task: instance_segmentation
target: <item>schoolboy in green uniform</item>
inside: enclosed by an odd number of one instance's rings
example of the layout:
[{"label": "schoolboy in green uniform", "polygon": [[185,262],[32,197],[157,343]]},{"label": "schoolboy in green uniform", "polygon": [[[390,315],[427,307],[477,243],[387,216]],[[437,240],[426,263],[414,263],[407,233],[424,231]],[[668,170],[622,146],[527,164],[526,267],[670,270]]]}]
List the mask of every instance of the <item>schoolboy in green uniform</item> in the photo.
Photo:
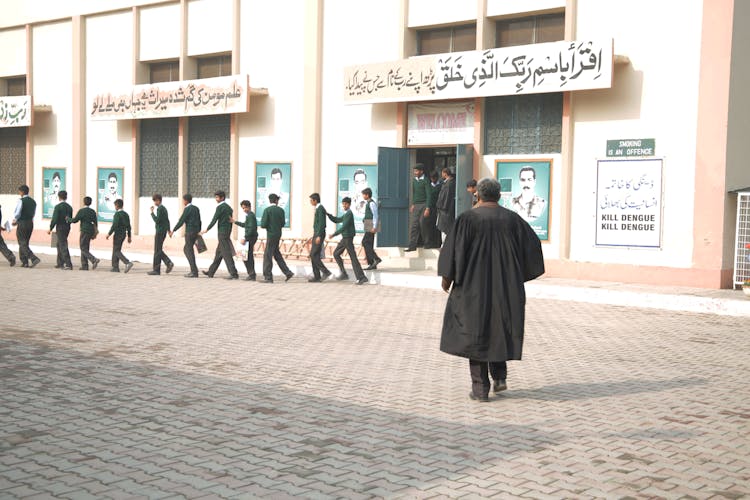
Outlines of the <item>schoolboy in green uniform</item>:
[{"label": "schoolboy in green uniform", "polygon": [[248,275],[246,281],[256,281],[256,274],[254,264],[253,250],[258,237],[257,228],[257,221],[256,216],[251,210],[251,204],[249,200],[243,200],[240,205],[246,217],[244,222],[238,221],[231,219],[235,224],[245,229],[244,236],[240,243],[248,246],[248,251],[247,260],[244,261]]},{"label": "schoolboy in green uniform", "polygon": [[164,262],[166,269],[166,273],[170,273],[174,266],[173,262],[169,258],[163,250],[163,244],[169,230],[170,226],[167,209],[162,204],[162,198],[161,194],[153,194],[152,199],[154,206],[150,207],[151,217],[155,224],[154,254],[153,261],[153,269],[146,274],[151,275],[160,275],[160,271],[161,263]]},{"label": "schoolboy in green uniform", "polygon": [[4,257],[8,260],[11,267],[15,266],[16,258],[14,254],[7,246],[2,236],[2,231],[6,230],[2,223],[2,212],[0,209],[0,253],[2,253]]},{"label": "schoolboy in green uniform", "polygon": [[261,227],[267,230],[267,234],[266,247],[264,253],[263,270],[264,278],[263,283],[273,283],[272,267],[274,259],[285,276],[287,282],[295,274],[289,269],[279,249],[279,245],[282,233],[282,229],[285,223],[285,213],[283,209],[278,206],[279,196],[273,193],[268,196],[271,205],[265,208],[261,220]]},{"label": "schoolboy in green uniform", "polygon": [[17,227],[16,234],[19,247],[19,257],[23,267],[34,267],[40,263],[40,259],[34,254],[29,245],[34,226],[33,221],[36,208],[36,202],[29,195],[29,188],[26,184],[18,187],[18,193],[20,198],[15,210],[12,225]]},{"label": "schoolboy in green uniform", "polygon": [[79,246],[81,254],[81,265],[80,270],[88,270],[88,263],[91,262],[92,266],[92,271],[96,269],[100,261],[90,253],[90,241],[94,239],[95,235],[98,230],[97,214],[94,210],[90,208],[92,201],[91,197],[86,196],[83,200],[85,207],[79,209],[75,217],[68,222],[72,223],[81,222],[79,240]]},{"label": "schoolboy in green uniform", "polygon": [[134,264],[126,258],[122,252],[122,246],[126,236],[129,244],[132,240],[131,235],[131,227],[129,215],[123,209],[123,199],[117,199],[114,203],[116,211],[113,217],[112,225],[106,239],[114,234],[111,272],[120,272],[119,265],[120,260],[125,263],[125,273],[129,272]]},{"label": "schoolboy in green uniform", "polygon": [[201,224],[200,211],[198,207],[192,205],[192,194],[185,194],[183,197],[184,210],[173,230],[169,232],[170,238],[184,223],[185,227],[185,237],[184,253],[189,263],[190,268],[190,272],[183,276],[190,278],[198,278],[198,270],[195,257],[194,247],[196,240],[200,234]]},{"label": "schoolboy in green uniform", "polygon": [[214,260],[207,271],[202,272],[207,276],[212,279],[223,258],[230,275],[227,279],[238,279],[239,276],[233,260],[234,254],[233,246],[231,241],[232,219],[233,210],[225,201],[226,196],[224,191],[215,191],[215,199],[218,204],[214,216],[206,229],[200,234],[205,234],[218,222],[217,234],[218,238],[217,246]]},{"label": "schoolboy in green uniform", "polygon": [[347,250],[354,271],[357,285],[362,285],[368,281],[357,258],[353,242],[356,231],[355,232],[354,218],[350,209],[351,201],[349,197],[342,198],[342,206],[344,210],[344,214],[340,217],[336,217],[329,213],[328,218],[333,222],[342,224],[340,229],[330,235],[330,239],[341,233],[342,238],[334,251],[334,257],[340,269],[340,275],[336,278],[339,280],[344,280],[348,279],[348,275],[344,267],[343,260],[341,256]]},{"label": "schoolboy in green uniform", "polygon": [[50,229],[46,232],[50,235],[56,227],[57,241],[57,261],[56,268],[61,268],[65,270],[73,270],[68,245],[68,237],[70,230],[70,223],[68,222],[72,216],[72,207],[66,202],[67,198],[67,191],[62,190],[58,192],[58,202],[53,211]]},{"label": "schoolboy in green uniform", "polygon": [[332,274],[322,262],[321,254],[325,243],[326,231],[326,210],[320,203],[320,197],[319,193],[312,193],[309,198],[311,204],[315,209],[310,255],[311,263],[313,271],[313,276],[307,280],[310,282],[320,282],[326,279]]}]

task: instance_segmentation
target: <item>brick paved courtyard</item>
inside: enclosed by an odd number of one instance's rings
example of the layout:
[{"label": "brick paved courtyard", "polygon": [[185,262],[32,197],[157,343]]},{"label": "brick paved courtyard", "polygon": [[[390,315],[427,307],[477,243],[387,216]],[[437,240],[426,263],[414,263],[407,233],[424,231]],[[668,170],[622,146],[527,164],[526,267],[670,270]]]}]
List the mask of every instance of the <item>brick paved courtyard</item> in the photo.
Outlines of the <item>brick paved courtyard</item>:
[{"label": "brick paved courtyard", "polygon": [[48,259],[37,270],[0,267],[0,497],[119,498],[219,497],[408,498],[455,497],[597,497],[738,498],[750,495],[750,318],[691,314],[552,300],[529,300],[524,362],[510,364],[509,390],[484,404],[469,401],[468,362],[439,353],[438,342],[445,296],[437,291],[340,283],[307,284],[302,277],[272,285],[214,279],[184,280],[181,272],[149,278],[144,264],[129,274],[53,270]]}]

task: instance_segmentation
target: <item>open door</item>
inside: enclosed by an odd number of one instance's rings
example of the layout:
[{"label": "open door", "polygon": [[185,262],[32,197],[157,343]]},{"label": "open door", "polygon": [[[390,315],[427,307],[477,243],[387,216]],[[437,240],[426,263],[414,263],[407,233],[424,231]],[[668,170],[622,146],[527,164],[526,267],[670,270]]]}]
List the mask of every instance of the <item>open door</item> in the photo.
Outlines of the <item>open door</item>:
[{"label": "open door", "polygon": [[378,192],[379,212],[381,223],[381,230],[377,236],[377,247],[408,247],[409,190],[410,184],[410,151],[405,148],[398,148],[378,147]]},{"label": "open door", "polygon": [[466,190],[466,183],[473,179],[473,145],[469,144],[457,145],[455,177],[456,187],[456,217],[463,212],[472,208],[472,196]]}]

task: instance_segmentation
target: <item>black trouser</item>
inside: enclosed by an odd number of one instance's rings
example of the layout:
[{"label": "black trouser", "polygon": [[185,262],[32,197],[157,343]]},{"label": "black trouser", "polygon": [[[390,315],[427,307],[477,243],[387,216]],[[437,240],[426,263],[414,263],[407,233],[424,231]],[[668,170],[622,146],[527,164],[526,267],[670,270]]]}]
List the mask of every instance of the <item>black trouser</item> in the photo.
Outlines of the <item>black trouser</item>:
[{"label": "black trouser", "polygon": [[255,268],[254,255],[254,247],[257,240],[257,236],[245,241],[248,246],[248,254],[247,258],[244,262],[248,276],[252,277],[256,276]]},{"label": "black trouser", "polygon": [[70,225],[58,225],[56,230],[57,236],[57,266],[72,268],[72,264],[68,244],[68,238],[70,230]]},{"label": "black trouser", "polygon": [[426,206],[424,203],[415,203],[412,210],[409,215],[409,225],[410,231],[409,248],[415,248],[423,246],[428,240],[429,234],[429,230],[424,213]]},{"label": "black trouser", "polygon": [[380,260],[378,256],[374,250],[375,233],[374,233],[368,231],[364,233],[362,240],[362,245],[364,248],[367,263],[370,265],[374,264],[376,260]]},{"label": "black trouser", "polygon": [[2,234],[0,231],[0,253],[2,253],[5,258],[10,262],[14,262],[15,260],[15,256],[12,251],[8,248],[2,236]]},{"label": "black trouser", "polygon": [[357,257],[353,242],[353,238],[349,237],[343,237],[338,244],[334,252],[334,258],[338,265],[340,270],[343,275],[347,274],[344,267],[343,260],[341,256],[345,251],[347,251],[357,280],[365,277],[364,273]]},{"label": "black trouser", "polygon": [[507,377],[507,362],[490,362],[473,360],[469,359],[472,384],[472,391],[477,396],[487,396],[490,389],[490,382],[488,374],[489,367],[489,374],[493,380],[505,380]]},{"label": "black trouser", "polygon": [[90,252],[90,243],[92,235],[82,232],[81,232],[79,236],[79,244],[81,255],[81,269],[88,269],[88,264],[89,260],[92,264],[97,260]]},{"label": "black trouser", "polygon": [[214,260],[207,271],[209,275],[213,276],[218,268],[222,260],[223,260],[231,276],[239,276],[233,260],[234,254],[233,246],[231,240],[231,232],[223,233],[219,232],[217,246]]},{"label": "black trouser", "polygon": [[23,220],[17,222],[17,229],[16,233],[19,246],[19,256],[23,265],[27,265],[29,260],[34,261],[38,259],[29,247],[30,238],[33,232],[33,220]]},{"label": "black trouser", "polygon": [[424,221],[426,233],[426,237],[424,243],[424,248],[440,248],[442,245],[442,236],[440,231],[437,227],[437,210],[434,208],[430,210],[430,215],[424,218]]},{"label": "black trouser", "polygon": [[121,260],[124,264],[128,264],[130,261],[126,258],[122,252],[123,243],[126,237],[125,233],[121,234],[115,233],[113,243],[112,264],[112,268],[119,269],[119,261]]},{"label": "black trouser", "polygon": [[168,267],[172,262],[163,250],[163,245],[167,235],[167,231],[163,232],[159,232],[155,234],[154,245],[153,271],[158,272],[160,271],[160,266],[162,262]]},{"label": "black trouser", "polygon": [[[320,279],[321,275],[327,276],[331,274],[324,264],[321,256],[325,242],[325,236],[321,235],[313,236],[311,244],[310,257],[314,278]],[[316,238],[319,238],[319,243],[315,242]]]},{"label": "black trouser", "polygon": [[274,237],[268,237],[266,241],[266,247],[264,252],[263,269],[263,275],[266,280],[273,280],[272,270],[274,259],[284,275],[289,276],[292,272],[288,267],[279,249],[280,236],[276,236]]},{"label": "black trouser", "polygon": [[184,253],[189,263],[190,269],[192,274],[198,275],[198,270],[196,262],[194,245],[199,234],[198,232],[189,232],[185,231],[185,238]]}]

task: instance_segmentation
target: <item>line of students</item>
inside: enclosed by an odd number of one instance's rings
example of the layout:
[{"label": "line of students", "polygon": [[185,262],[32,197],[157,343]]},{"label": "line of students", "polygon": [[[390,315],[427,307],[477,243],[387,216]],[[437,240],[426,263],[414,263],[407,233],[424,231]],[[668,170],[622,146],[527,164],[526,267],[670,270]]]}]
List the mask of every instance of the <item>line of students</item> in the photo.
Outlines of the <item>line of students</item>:
[{"label": "line of students", "polygon": [[[175,265],[163,250],[164,240],[185,225],[184,253],[191,269],[184,277],[195,278],[199,277],[194,248],[198,244],[204,244],[201,236],[217,225],[218,241],[214,259],[208,270],[202,273],[212,279],[223,259],[229,274],[228,279],[239,279],[239,274],[233,261],[234,251],[231,239],[232,223],[245,229],[241,243],[248,246],[247,258],[244,262],[248,276],[245,280],[256,281],[253,248],[258,238],[256,217],[248,200],[243,200],[240,205],[245,215],[245,222],[234,220],[232,208],[226,203],[225,191],[215,191],[217,206],[214,216],[206,229],[201,231],[200,209],[192,204],[192,195],[186,194],[182,197],[184,209],[176,225],[171,230],[167,209],[162,204],[162,197],[159,193],[152,196],[153,205],[150,209],[155,226],[153,268],[147,275],[160,275],[162,262],[169,274]],[[307,281],[320,282],[333,275],[322,262],[326,229],[326,217],[342,226],[329,237],[342,236],[334,252],[334,258],[340,270],[337,280],[348,280],[342,257],[344,251],[348,252],[358,286],[368,281],[357,258],[353,242],[356,231],[349,196],[342,199],[343,214],[339,217],[327,212],[320,202],[319,193],[312,193],[309,199],[315,210],[310,257],[314,275]],[[87,270],[90,261],[92,270],[101,262],[90,253],[90,241],[98,235],[97,213],[90,208],[92,197],[83,197],[84,206],[72,218],[72,208],[67,202],[67,191],[59,191],[59,203],[55,206],[48,234],[57,229],[57,268],[73,270],[67,241],[71,224],[80,222],[81,270]],[[261,227],[266,229],[267,237],[263,263],[263,283],[273,283],[272,267],[274,259],[288,281],[295,275],[287,265],[279,248],[285,216],[284,210],[278,207],[279,195],[269,194],[270,205],[262,213]],[[13,218],[13,225],[17,225],[20,258],[24,267],[35,267],[40,261],[29,248],[29,239],[33,229],[33,219],[37,203],[28,196],[28,186],[19,186],[20,199]],[[119,199],[114,202],[116,210],[107,239],[114,234],[111,272],[120,272],[119,261],[123,261],[125,274],[133,268],[133,264],[121,251],[126,237],[129,244],[132,240],[130,217],[123,209],[123,201]],[[368,188],[361,192],[366,201],[364,247],[369,270],[376,269],[381,260],[374,250],[374,235],[379,229],[377,204],[372,199],[372,191]],[[0,232],[0,251],[14,267],[16,262],[15,255],[7,248]]]}]

